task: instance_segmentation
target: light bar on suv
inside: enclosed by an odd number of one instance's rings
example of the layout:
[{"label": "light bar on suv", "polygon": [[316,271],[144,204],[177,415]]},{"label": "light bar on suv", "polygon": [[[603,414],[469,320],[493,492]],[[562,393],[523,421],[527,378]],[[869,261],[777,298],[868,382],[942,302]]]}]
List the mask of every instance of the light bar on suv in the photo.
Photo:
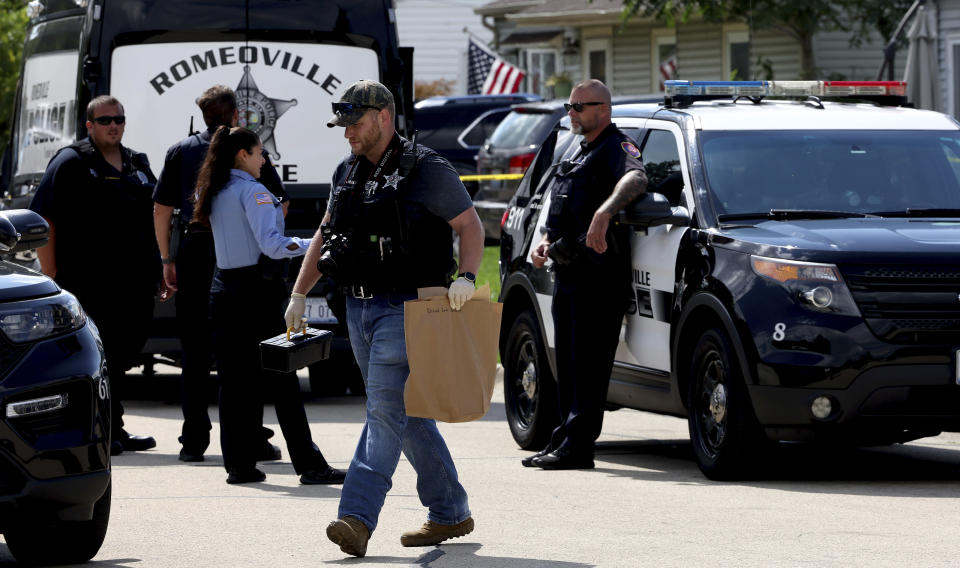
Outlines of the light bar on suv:
[{"label": "light bar on suv", "polygon": [[[906,83],[899,81],[693,81],[669,80],[664,82],[665,90],[665,103],[668,107],[674,104],[689,104],[698,100],[714,100],[726,98],[745,97],[757,98],[770,97],[844,97],[874,100],[878,102],[887,102],[895,104],[904,104],[906,93]],[[885,101],[880,97],[890,99]]]}]

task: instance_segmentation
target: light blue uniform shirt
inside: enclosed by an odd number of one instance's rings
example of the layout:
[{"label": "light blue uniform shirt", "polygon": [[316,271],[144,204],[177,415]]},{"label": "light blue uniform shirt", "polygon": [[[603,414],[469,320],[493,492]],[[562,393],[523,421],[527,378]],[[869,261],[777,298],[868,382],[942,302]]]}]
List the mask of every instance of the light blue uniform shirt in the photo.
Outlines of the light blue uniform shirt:
[{"label": "light blue uniform shirt", "polygon": [[[212,200],[210,222],[214,238],[217,267],[221,269],[239,268],[257,264],[261,253],[273,259],[294,258],[305,254],[312,240],[284,236],[284,221],[282,209],[276,197],[247,172],[232,168],[229,182]],[[296,244],[299,248],[292,250],[286,249],[289,244]]]}]

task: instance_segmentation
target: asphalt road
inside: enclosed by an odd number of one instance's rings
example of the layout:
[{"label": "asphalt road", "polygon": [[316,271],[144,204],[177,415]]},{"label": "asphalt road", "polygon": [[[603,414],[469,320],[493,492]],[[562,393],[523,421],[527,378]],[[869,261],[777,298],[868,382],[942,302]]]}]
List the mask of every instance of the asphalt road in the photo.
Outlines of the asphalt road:
[{"label": "asphalt road", "polygon": [[[336,517],[339,487],[300,486],[289,461],[264,464],[266,483],[229,487],[216,441],[202,465],[177,462],[180,407],[161,400],[139,400],[126,405],[129,431],[158,437],[156,450],[115,457],[112,519],[105,544],[90,566],[142,568],[194,566],[285,567],[343,565],[500,568],[552,568],[660,566],[956,566],[960,558],[960,434],[947,434],[896,447],[846,450],[817,450],[800,446],[783,447],[771,455],[767,468],[751,481],[721,484],[705,480],[694,463],[684,420],[624,410],[607,414],[599,446],[595,471],[550,472],[520,467],[519,460],[529,453],[517,450],[505,422],[500,389],[487,416],[478,422],[441,425],[470,498],[477,529],[470,535],[433,548],[402,548],[399,534],[419,526],[426,515],[416,495],[414,471],[404,459],[400,465],[365,559],[346,557],[325,536],[324,527]],[[333,465],[346,468],[364,422],[363,398],[310,399],[307,407],[315,440]],[[6,547],[0,544],[0,566],[14,565]],[[275,425],[275,414],[268,408],[264,420]]]}]

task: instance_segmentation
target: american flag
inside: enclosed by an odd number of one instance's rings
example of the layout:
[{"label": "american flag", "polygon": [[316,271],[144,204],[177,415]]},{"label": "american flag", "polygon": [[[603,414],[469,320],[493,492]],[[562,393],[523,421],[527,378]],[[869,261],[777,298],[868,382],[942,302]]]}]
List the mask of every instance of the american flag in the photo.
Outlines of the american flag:
[{"label": "american flag", "polygon": [[515,66],[501,59],[491,50],[471,36],[469,40],[468,51],[468,94],[501,94],[518,92],[525,73]]}]

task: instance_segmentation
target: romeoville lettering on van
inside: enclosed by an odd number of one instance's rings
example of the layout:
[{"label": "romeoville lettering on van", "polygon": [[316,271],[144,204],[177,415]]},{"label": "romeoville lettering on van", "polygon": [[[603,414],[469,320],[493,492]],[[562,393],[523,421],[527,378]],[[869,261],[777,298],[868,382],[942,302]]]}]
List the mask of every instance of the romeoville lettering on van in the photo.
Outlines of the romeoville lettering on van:
[{"label": "romeoville lettering on van", "polygon": [[177,83],[193,75],[219,66],[256,64],[260,62],[267,66],[278,67],[300,76],[317,85],[328,94],[333,95],[342,81],[332,74],[320,75],[321,67],[314,62],[305,73],[302,69],[305,65],[302,57],[289,52],[265,47],[244,46],[240,47],[228,46],[208,50],[177,61],[170,66],[168,71],[161,72],[148,81],[160,96]]}]

